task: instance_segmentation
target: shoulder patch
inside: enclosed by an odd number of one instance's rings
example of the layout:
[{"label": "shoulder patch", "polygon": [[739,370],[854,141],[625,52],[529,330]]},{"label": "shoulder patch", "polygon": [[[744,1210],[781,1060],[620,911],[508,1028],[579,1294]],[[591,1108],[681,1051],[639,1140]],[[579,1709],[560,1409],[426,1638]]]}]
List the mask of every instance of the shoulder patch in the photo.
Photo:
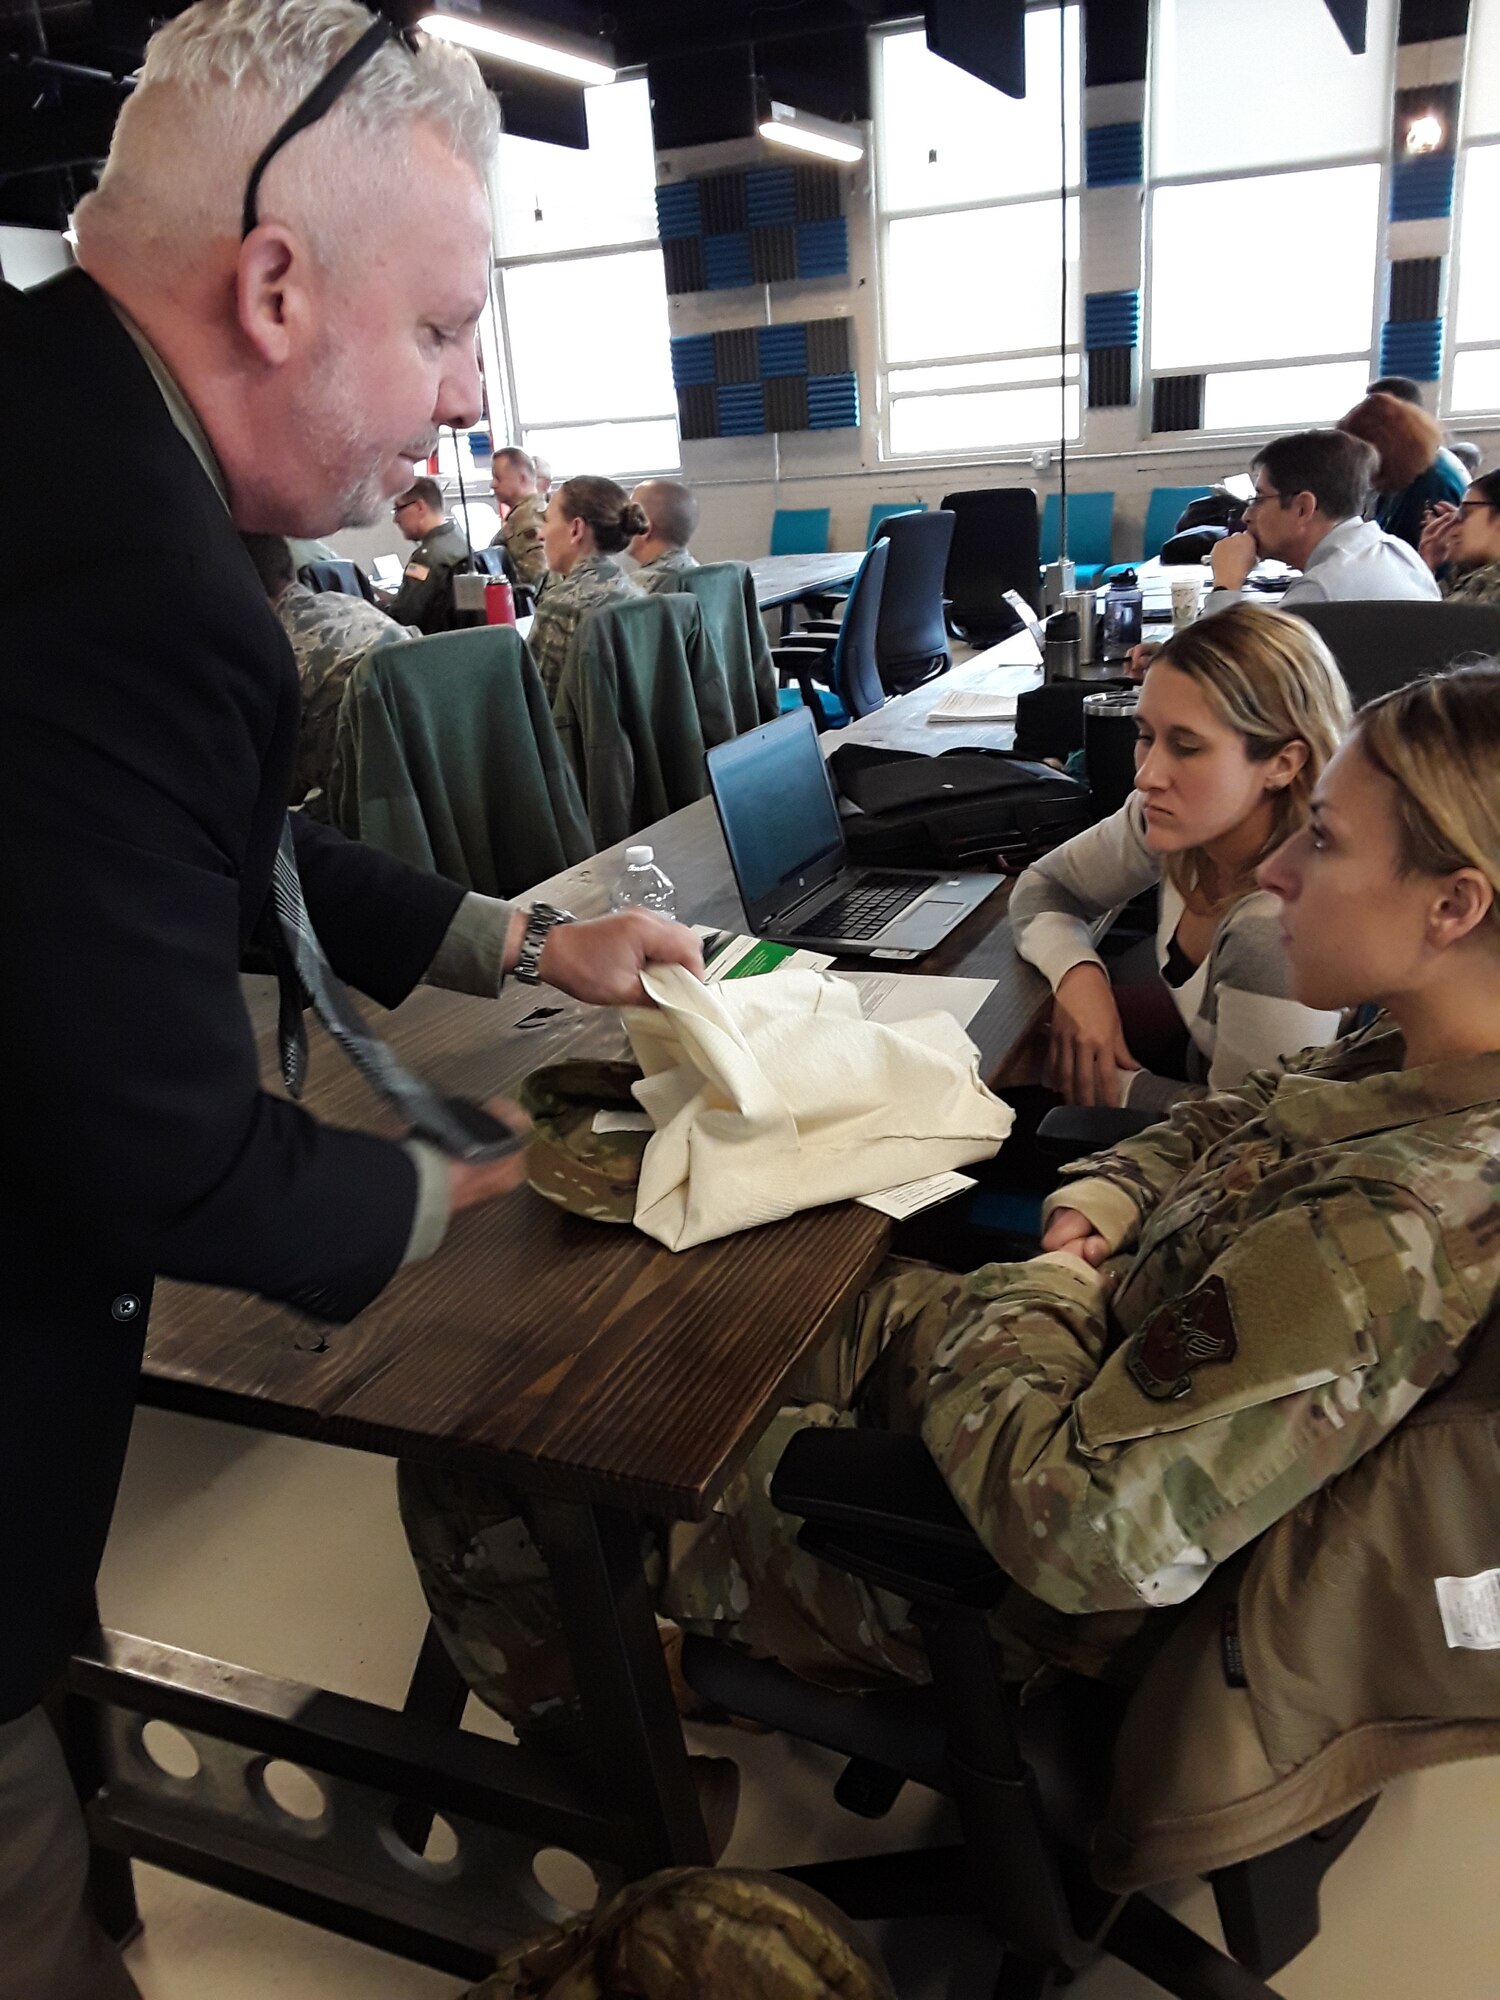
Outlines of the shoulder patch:
[{"label": "shoulder patch", "polygon": [[1230,1298],[1223,1280],[1215,1275],[1188,1297],[1159,1308],[1133,1336],[1126,1350],[1126,1366],[1140,1390],[1153,1400],[1172,1400],[1186,1395],[1192,1387],[1195,1368],[1233,1360],[1238,1344]]}]

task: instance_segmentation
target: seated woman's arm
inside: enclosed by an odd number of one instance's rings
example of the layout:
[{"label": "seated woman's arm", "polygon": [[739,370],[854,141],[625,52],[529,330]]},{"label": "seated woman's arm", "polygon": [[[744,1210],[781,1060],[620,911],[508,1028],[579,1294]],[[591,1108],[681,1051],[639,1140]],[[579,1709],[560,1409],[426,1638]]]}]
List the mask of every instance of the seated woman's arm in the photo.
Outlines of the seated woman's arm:
[{"label": "seated woman's arm", "polygon": [[997,1561],[1032,1594],[1068,1614],[1171,1605],[1192,1595],[1217,1566],[1379,1442],[1453,1366],[1458,1346],[1492,1303],[1494,1255],[1484,1256],[1482,1204],[1461,1230],[1400,1186],[1348,1178],[1307,1185],[1288,1204],[1239,1232],[1184,1295],[1168,1296],[1111,1351],[1104,1278],[1061,1254],[972,1273],[957,1306],[936,1304],[916,1319],[910,1363],[927,1374],[921,1432],[964,1511]]},{"label": "seated woman's arm", "polygon": [[1018,952],[1045,976],[1054,992],[1067,972],[1082,962],[1103,966],[1092,939],[1092,925],[1113,909],[1159,881],[1158,865],[1146,846],[1140,801],[1133,796],[1117,812],[1066,842],[1027,868],[1015,883],[1007,906]]}]

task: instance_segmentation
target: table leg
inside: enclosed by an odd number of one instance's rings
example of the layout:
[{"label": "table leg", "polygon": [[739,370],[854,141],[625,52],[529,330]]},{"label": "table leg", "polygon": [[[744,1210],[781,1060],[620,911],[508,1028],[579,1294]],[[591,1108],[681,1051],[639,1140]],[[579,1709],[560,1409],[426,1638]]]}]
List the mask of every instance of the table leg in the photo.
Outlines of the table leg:
[{"label": "table leg", "polygon": [[[80,1808],[86,1809],[109,1783],[101,1713],[96,1703],[73,1693],[65,1693],[51,1709]],[[96,1924],[114,1944],[123,1947],[141,1933],[143,1928],[135,1893],[132,1864],[128,1856],[105,1849],[90,1840],[88,1902]]]},{"label": "table leg", "polygon": [[633,1853],[632,1873],[643,1874],[674,1864],[708,1864],[712,1859],[669,1684],[654,1609],[641,1561],[639,1521],[619,1509],[536,1498],[531,1503],[532,1520],[557,1598],[594,1758]]},{"label": "table leg", "polygon": [[[460,1727],[470,1689],[448,1652],[435,1620],[429,1619],[402,1711],[407,1716],[457,1731]],[[413,1853],[423,1854],[435,1815],[432,1809],[408,1800],[397,1804],[392,1817],[393,1830]]]}]

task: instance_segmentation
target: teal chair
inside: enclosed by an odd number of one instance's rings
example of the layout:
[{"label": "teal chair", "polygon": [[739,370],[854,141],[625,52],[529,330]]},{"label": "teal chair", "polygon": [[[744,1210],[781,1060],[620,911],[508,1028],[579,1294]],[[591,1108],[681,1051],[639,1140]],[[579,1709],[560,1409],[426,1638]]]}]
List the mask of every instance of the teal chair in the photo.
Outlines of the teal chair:
[{"label": "teal chair", "polygon": [[927,511],[927,503],[917,500],[901,503],[878,502],[871,506],[867,535],[867,547],[873,546],[883,522],[892,516]]},{"label": "teal chair", "polygon": [[804,509],[776,508],[773,519],[769,554],[773,556],[828,553],[832,509],[824,507]]},{"label": "teal chair", "polygon": [[[1078,583],[1087,584],[1111,564],[1113,515],[1115,496],[1113,491],[1070,493],[1068,502],[1069,542],[1068,554],[1076,566]],[[1059,560],[1059,503],[1057,494],[1049,494],[1044,502],[1040,540],[1040,557],[1043,568]]]},{"label": "teal chair", "polygon": [[1142,556],[1148,560],[1159,555],[1164,545],[1173,536],[1178,518],[1190,503],[1209,494],[1209,486],[1155,488],[1149,498],[1144,530]]}]

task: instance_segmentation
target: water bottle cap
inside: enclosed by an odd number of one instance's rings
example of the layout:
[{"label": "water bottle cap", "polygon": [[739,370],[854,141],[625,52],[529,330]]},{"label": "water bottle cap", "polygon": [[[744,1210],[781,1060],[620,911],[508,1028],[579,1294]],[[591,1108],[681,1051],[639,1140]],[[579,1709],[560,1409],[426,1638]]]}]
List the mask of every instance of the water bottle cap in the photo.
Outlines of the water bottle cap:
[{"label": "water bottle cap", "polygon": [[651,865],[654,860],[654,850],[650,845],[640,844],[627,847],[625,851],[625,859],[627,867],[641,867]]}]

